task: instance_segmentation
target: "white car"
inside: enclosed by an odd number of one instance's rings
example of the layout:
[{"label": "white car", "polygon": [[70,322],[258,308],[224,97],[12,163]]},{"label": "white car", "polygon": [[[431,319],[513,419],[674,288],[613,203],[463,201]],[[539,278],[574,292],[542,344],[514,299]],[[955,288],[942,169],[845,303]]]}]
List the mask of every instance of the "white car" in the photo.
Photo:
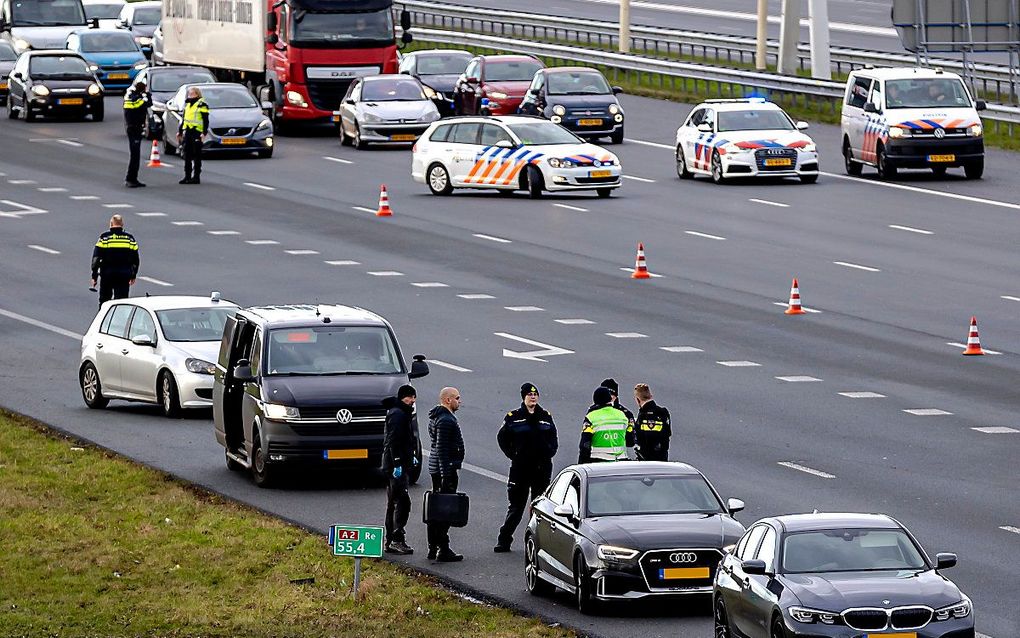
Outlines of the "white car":
[{"label": "white car", "polygon": [[621,165],[616,155],[598,146],[586,142],[561,126],[544,119],[526,116],[481,116],[448,118],[432,124],[413,147],[412,176],[416,182],[426,184],[434,195],[447,195],[455,188],[497,189],[501,194],[509,194],[516,190],[526,190],[532,198],[539,198],[543,191],[553,192],[595,190],[599,197],[609,197],[621,184]]},{"label": "white car", "polygon": [[812,183],[818,180],[819,168],[816,146],[812,139],[801,132],[809,126],[806,122],[795,122],[778,106],[761,98],[709,100],[695,107],[676,134],[675,153],[677,174],[682,179],[689,179],[697,175],[709,175],[716,184],[737,177],[799,177],[802,182]]},{"label": "white car", "polygon": [[104,408],[111,399],[158,403],[167,417],[179,417],[182,408],[207,408],[212,406],[213,375],[226,319],[238,309],[238,305],[220,300],[217,292],[208,297],[188,296],[161,296],[126,298],[105,302],[82,339],[79,380],[85,405],[94,409]]}]

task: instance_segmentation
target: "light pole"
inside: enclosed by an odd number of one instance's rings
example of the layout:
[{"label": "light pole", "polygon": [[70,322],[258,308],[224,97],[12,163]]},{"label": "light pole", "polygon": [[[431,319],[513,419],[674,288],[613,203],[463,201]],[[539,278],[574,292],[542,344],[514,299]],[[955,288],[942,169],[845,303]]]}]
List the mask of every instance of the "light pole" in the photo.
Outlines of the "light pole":
[{"label": "light pole", "polygon": [[812,78],[830,80],[831,76],[829,20],[828,19],[828,0],[809,0],[809,29]]},{"label": "light pole", "polygon": [[630,53],[630,0],[620,0],[619,23],[619,51],[622,53]]},{"label": "light pole", "polygon": [[767,69],[767,30],[768,8],[768,0],[758,0],[757,9],[756,57],[756,69],[760,71]]}]

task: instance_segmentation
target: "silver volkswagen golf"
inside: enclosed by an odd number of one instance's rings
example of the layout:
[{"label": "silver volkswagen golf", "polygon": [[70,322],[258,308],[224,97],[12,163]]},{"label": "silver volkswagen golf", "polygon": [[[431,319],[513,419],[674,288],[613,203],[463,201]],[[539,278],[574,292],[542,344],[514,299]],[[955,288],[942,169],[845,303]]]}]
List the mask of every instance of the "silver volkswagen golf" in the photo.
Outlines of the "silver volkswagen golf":
[{"label": "silver volkswagen golf", "polygon": [[79,381],[85,405],[94,409],[104,408],[113,399],[158,403],[167,417],[179,417],[183,408],[208,408],[212,406],[213,371],[225,320],[239,308],[234,303],[220,300],[218,292],[209,297],[189,296],[156,296],[119,299],[105,302],[82,339]]}]

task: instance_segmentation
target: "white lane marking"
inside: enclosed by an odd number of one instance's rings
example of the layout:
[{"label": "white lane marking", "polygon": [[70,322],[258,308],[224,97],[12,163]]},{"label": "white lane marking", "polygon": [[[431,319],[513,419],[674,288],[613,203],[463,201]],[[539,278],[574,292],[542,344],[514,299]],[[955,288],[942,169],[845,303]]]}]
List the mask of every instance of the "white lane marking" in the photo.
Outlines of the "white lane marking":
[{"label": "white lane marking", "polygon": [[175,284],[146,276],[139,276],[138,279],[157,285],[165,287],[171,287]]},{"label": "white lane marking", "polygon": [[76,141],[63,139],[57,139],[55,142],[74,147],[81,147],[84,145],[81,143]]},{"label": "white lane marking", "polygon": [[622,178],[644,183],[655,183],[657,180],[646,178],[629,175],[623,175]]},{"label": "white lane marking", "polygon": [[730,367],[760,367],[761,364],[751,361],[742,360],[738,361],[717,361],[716,363],[723,366]]},{"label": "white lane marking", "polygon": [[67,192],[68,189],[61,187],[40,187],[36,189],[40,192],[48,193],[61,192]]},{"label": "white lane marking", "polygon": [[[947,345],[963,349],[967,348],[966,344],[955,342],[947,342],[946,345]],[[1002,355],[1002,352],[992,350],[983,347],[982,349],[986,354],[995,355]]]},{"label": "white lane marking", "polygon": [[452,370],[459,372],[466,373],[472,372],[472,370],[440,360],[436,359],[427,359],[428,363],[432,364]]},{"label": "white lane marking", "polygon": [[980,633],[982,632],[975,632],[975,638],[992,638],[992,637],[986,634]]},{"label": "white lane marking", "polygon": [[539,350],[520,352],[514,351],[504,348],[501,355],[505,357],[540,362],[546,362],[542,357],[548,357],[574,353],[574,351],[507,333],[500,332],[496,332],[495,335],[539,348]]},{"label": "white lane marking", "polygon": [[0,200],[0,203],[13,208],[12,210],[4,210],[0,211],[0,217],[14,218],[17,219],[24,215],[44,214],[49,211],[29,205],[22,204],[11,200]]},{"label": "white lane marking", "polygon": [[200,226],[205,224],[199,221],[191,220],[186,220],[184,221],[176,221],[170,222],[174,225],[179,226]]},{"label": "white lane marking", "polygon": [[585,208],[570,205],[559,203],[554,203],[553,206],[574,211],[579,212],[589,212],[589,210]]},{"label": "white lane marking", "polygon": [[596,323],[596,322],[586,319],[577,318],[579,319],[555,319],[554,322],[565,325],[592,325]]},{"label": "white lane marking", "polygon": [[[462,463],[462,469],[505,484],[509,481],[509,477],[475,465],[467,463]],[[429,450],[425,448],[422,452],[425,459],[428,459],[431,455]]]},{"label": "white lane marking", "polygon": [[1013,301],[1015,301],[1020,302],[1020,297],[1005,295],[1004,295],[999,298],[1006,300]]},{"label": "white lane marking", "polygon": [[340,158],[329,156],[323,156],[323,159],[334,162],[342,164],[350,165],[355,162],[348,160]]},{"label": "white lane marking", "polygon": [[15,179],[13,180],[9,179],[7,183],[14,185],[28,185],[38,183],[34,180],[24,179]]},{"label": "white lane marking", "polygon": [[964,195],[948,192],[926,189],[907,185],[860,178],[835,173],[821,172],[822,175],[876,186],[896,189],[959,200],[1016,210],[1020,210],[1020,204]]},{"label": "white lane marking", "polygon": [[366,273],[373,276],[386,277],[390,277],[403,276],[404,273],[397,271],[369,271]]},{"label": "white lane marking", "polygon": [[110,204],[103,204],[103,207],[111,209],[122,209],[133,208],[133,205],[125,203],[114,203]]},{"label": "white lane marking", "polygon": [[986,427],[972,427],[971,429],[978,432],[989,434],[999,434],[1020,433],[1020,430],[1005,426],[988,426]]},{"label": "white lane marking", "polygon": [[856,269],[869,272],[880,272],[880,269],[872,267],[848,262],[838,261],[833,261],[834,264],[853,269]]},{"label": "white lane marking", "polygon": [[1000,526],[999,529],[1009,532],[1017,534],[1020,534],[1020,527],[1010,526]]},{"label": "white lane marking", "polygon": [[84,145],[77,141],[69,139],[45,138],[29,138],[30,142],[44,143],[45,142],[53,142],[62,144],[74,147],[81,147]]},{"label": "white lane marking", "polygon": [[891,224],[887,226],[892,229],[900,230],[914,233],[918,234],[929,235],[934,235],[934,232],[923,229],[913,227],[905,226],[895,224]]},{"label": "white lane marking", "polygon": [[347,266],[360,265],[360,262],[352,260],[325,260],[324,263],[335,266]]},{"label": "white lane marking", "polygon": [[647,335],[641,333],[635,332],[609,332],[604,335],[614,338],[624,339],[635,338],[647,338]]},{"label": "white lane marking", "polygon": [[833,479],[837,477],[832,474],[792,462],[778,462],[778,465],[816,476],[827,479]]},{"label": "white lane marking", "polygon": [[691,346],[684,346],[670,346],[660,347],[660,349],[668,352],[679,353],[684,353],[703,352],[703,349]]},{"label": "white lane marking", "polygon": [[164,217],[168,215],[163,212],[142,212],[140,213],[135,213],[136,216],[143,217]]},{"label": "white lane marking", "polygon": [[62,254],[57,250],[55,250],[44,246],[32,244],[27,247],[47,254],[56,255]]},{"label": "white lane marking", "polygon": [[276,240],[262,239],[260,240],[245,240],[246,243],[252,245],[276,245],[280,243]]},{"label": "white lane marking", "polygon": [[727,239],[724,237],[705,233],[689,230],[685,230],[685,234],[715,240],[724,241]]},{"label": "white lane marking", "polygon": [[944,410],[932,408],[924,408],[922,409],[904,409],[903,412],[917,416],[929,416],[952,415],[952,413]]},{"label": "white lane marking", "polygon": [[[621,267],[620,270],[625,272],[632,273],[634,272],[634,268],[625,267]],[[655,273],[649,273],[651,278],[662,278],[663,275]]]},{"label": "white lane marking", "polygon": [[244,182],[244,185],[261,190],[273,191],[277,188],[269,186],[251,182]]},{"label": "white lane marking", "polygon": [[319,254],[319,251],[308,249],[294,249],[290,250],[285,250],[286,253],[292,255],[315,255]]},{"label": "white lane marking", "polygon": [[487,294],[481,293],[470,293],[466,294],[458,294],[457,297],[468,300],[474,300],[495,299],[495,296]]},{"label": "white lane marking", "polygon": [[508,306],[504,309],[514,312],[540,312],[545,310],[541,307],[533,306]]},{"label": "white lane marking", "polygon": [[502,238],[484,234],[476,233],[472,235],[477,238],[483,239],[499,243],[503,243],[505,244],[512,243],[512,240]]},{"label": "white lane marking", "polygon": [[447,284],[440,282],[412,282],[412,286],[423,288],[444,288],[449,287]]},{"label": "white lane marking", "polygon": [[792,376],[776,376],[775,378],[782,381],[787,382],[795,383],[802,382],[820,382],[823,380],[811,376],[801,375],[794,375]]},{"label": "white lane marking", "polygon": [[[808,313],[816,313],[814,314],[822,313],[823,311],[807,307],[802,306],[803,310]],[[789,303],[787,302],[774,302],[774,305],[784,307],[788,307]]]},{"label": "white lane marking", "polygon": [[670,150],[674,150],[675,146],[665,144],[634,139],[630,139],[629,142],[647,146],[666,149]]},{"label": "white lane marking", "polygon": [[869,391],[851,391],[849,392],[839,392],[838,394],[845,397],[857,399],[864,398],[886,398],[886,395]]},{"label": "white lane marking", "polygon": [[7,310],[0,308],[0,316],[4,316],[40,328],[44,329],[57,334],[77,340],[81,340],[83,335],[65,329],[48,323],[44,322]]},{"label": "white lane marking", "polygon": [[768,205],[776,207],[786,208],[791,205],[785,203],[777,202],[755,198],[750,198],[748,201],[765,205]]},{"label": "white lane marking", "polygon": [[239,231],[231,230],[211,230],[207,232],[208,234],[218,236],[238,235],[241,233]]},{"label": "white lane marking", "polygon": [[359,206],[352,206],[352,209],[364,212],[375,214],[378,210],[370,208]]},{"label": "white lane marking", "polygon": [[100,197],[93,195],[74,195],[69,197],[70,199],[78,201],[98,200]]}]

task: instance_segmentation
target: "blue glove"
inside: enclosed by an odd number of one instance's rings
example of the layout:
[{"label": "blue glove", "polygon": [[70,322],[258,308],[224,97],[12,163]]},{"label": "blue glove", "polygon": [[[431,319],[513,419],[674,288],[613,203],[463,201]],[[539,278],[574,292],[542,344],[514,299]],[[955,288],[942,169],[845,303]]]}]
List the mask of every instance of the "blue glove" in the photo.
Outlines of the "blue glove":
[{"label": "blue glove", "polygon": [[401,466],[398,466],[393,469],[393,471],[392,475],[394,479],[397,479],[401,478],[403,471]]}]

